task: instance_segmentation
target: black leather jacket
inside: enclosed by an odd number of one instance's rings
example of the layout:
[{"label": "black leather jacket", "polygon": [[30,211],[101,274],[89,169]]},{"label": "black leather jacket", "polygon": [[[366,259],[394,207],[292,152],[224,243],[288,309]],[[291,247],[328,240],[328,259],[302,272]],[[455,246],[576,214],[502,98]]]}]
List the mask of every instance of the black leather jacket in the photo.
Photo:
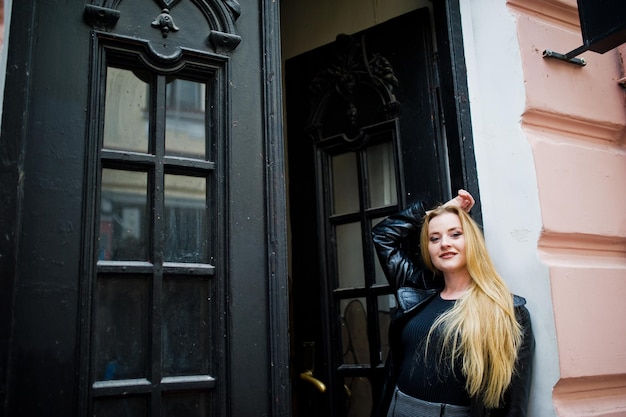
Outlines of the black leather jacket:
[{"label": "black leather jacket", "polygon": [[[443,288],[443,279],[435,275],[424,267],[419,256],[418,238],[422,219],[426,213],[422,203],[416,203],[400,213],[389,217],[374,228],[372,234],[380,262],[390,283],[396,291],[398,306],[393,315],[389,331],[390,352],[386,365],[387,375],[379,409],[374,415],[385,416],[394,390],[399,366],[402,362],[401,333],[406,322]],[[525,299],[514,295],[514,304],[517,319],[523,329],[523,341],[519,351],[515,374],[504,398],[503,407],[495,409],[488,409],[476,399],[471,402],[471,417],[526,417],[532,374],[532,366],[535,343],[529,313],[525,306]],[[409,253],[418,253],[412,259]]]}]

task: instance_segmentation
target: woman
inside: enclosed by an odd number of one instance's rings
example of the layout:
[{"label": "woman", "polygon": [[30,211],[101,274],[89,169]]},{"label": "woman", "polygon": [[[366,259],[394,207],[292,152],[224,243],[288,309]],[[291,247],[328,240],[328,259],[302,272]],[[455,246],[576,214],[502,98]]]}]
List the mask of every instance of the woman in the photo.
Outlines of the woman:
[{"label": "woman", "polygon": [[[511,294],[489,258],[480,228],[467,214],[474,205],[474,198],[466,191],[460,190],[455,198],[427,213],[420,202],[398,214],[389,217],[374,228],[373,238],[381,264],[390,283],[396,291],[398,306],[389,329],[391,352],[387,363],[388,375],[379,416],[443,417],[502,417],[525,416],[529,394],[534,346],[530,317],[523,298]],[[419,234],[419,255],[412,257],[407,248]]]}]

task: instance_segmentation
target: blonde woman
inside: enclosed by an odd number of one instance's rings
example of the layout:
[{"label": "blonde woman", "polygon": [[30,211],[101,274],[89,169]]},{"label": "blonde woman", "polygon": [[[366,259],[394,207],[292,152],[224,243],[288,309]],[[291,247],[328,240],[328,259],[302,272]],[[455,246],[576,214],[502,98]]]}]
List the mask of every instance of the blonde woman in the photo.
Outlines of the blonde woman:
[{"label": "blonde woman", "polygon": [[[526,416],[532,370],[534,343],[529,313],[522,297],[512,295],[490,259],[479,227],[468,214],[474,203],[473,197],[465,190],[459,190],[457,197],[427,213],[419,202],[400,213],[389,217],[374,228],[373,238],[381,264],[390,283],[396,291],[398,307],[392,320],[389,333],[391,351],[387,365],[388,374],[379,415],[391,417],[507,417]],[[420,248],[416,257],[407,248],[419,238]]]}]

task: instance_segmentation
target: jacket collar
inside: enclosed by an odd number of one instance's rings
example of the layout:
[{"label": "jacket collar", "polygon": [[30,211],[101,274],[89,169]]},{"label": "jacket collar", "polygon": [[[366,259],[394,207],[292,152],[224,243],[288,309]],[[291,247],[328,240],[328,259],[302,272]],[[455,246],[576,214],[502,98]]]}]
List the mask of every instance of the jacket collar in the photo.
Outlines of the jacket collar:
[{"label": "jacket collar", "polygon": [[407,287],[399,287],[396,293],[398,302],[400,309],[403,313],[407,313],[411,311],[433,297],[436,294],[441,290],[437,289],[431,289],[425,290],[407,286]]},{"label": "jacket collar", "polygon": [[[411,311],[433,297],[436,294],[442,290],[440,289],[426,289],[428,290],[407,286],[398,288],[396,294],[400,309],[403,313],[407,313]],[[525,298],[517,295],[513,295],[513,299],[514,307],[520,307],[526,304]]]}]

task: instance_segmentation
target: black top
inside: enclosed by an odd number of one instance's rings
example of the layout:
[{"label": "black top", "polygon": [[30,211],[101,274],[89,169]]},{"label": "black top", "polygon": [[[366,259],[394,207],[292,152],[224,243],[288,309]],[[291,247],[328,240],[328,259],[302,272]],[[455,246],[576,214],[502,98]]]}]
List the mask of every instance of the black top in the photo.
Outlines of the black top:
[{"label": "black top", "polygon": [[446,349],[442,357],[442,342],[439,328],[433,334],[426,350],[426,340],[431,327],[436,318],[454,306],[456,300],[444,300],[438,294],[417,314],[407,323],[402,332],[402,340],[404,348],[404,354],[397,383],[399,390],[406,394],[426,401],[433,402],[460,405],[470,405],[470,399],[465,389],[465,378],[462,373],[460,360],[456,360],[454,371],[450,367],[450,349]]}]

